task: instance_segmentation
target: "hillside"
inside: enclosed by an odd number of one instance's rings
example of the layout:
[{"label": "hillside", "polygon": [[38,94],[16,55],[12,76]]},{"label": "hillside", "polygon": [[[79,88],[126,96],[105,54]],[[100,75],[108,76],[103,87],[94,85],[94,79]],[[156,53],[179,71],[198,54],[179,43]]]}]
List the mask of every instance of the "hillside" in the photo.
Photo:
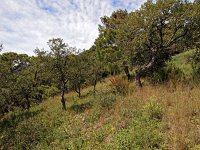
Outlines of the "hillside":
[{"label": "hillside", "polygon": [[[38,0],[25,4],[12,0],[0,6],[7,8],[1,12],[4,16],[2,33],[6,32],[0,42],[0,150],[107,150],[195,150],[200,149],[200,0],[148,0],[140,2],[136,0],[128,1],[117,0],[91,1],[79,1],[61,1],[63,2]],[[34,48],[34,56],[29,53]],[[26,19],[32,16],[38,19]],[[36,13],[37,8],[40,13]]]},{"label": "hillside", "polygon": [[190,65],[189,60],[191,56],[194,52],[194,50],[188,50],[188,51],[181,53],[172,57],[172,60],[167,64],[171,64],[175,65],[175,67],[179,68],[185,75],[188,79],[190,77],[192,76],[192,72],[193,72],[191,64]]},{"label": "hillside", "polygon": [[129,93],[125,96],[121,96],[112,92],[109,79],[107,79],[103,82],[98,84],[95,98],[91,92],[92,88],[88,88],[84,89],[82,98],[80,100],[75,93],[70,93],[66,95],[67,103],[67,111],[62,111],[60,103],[59,97],[54,97],[50,98],[40,105],[33,107],[28,111],[22,112],[20,111],[6,115],[0,122],[1,135],[0,136],[1,140],[0,145],[1,149],[61,149],[134,149],[195,149],[200,148],[200,143],[199,139],[200,131],[200,100],[199,102],[200,95],[199,88],[196,87],[192,89],[188,87],[179,85],[175,87],[168,83],[158,87],[148,86],[138,91],[134,90],[131,83]]}]

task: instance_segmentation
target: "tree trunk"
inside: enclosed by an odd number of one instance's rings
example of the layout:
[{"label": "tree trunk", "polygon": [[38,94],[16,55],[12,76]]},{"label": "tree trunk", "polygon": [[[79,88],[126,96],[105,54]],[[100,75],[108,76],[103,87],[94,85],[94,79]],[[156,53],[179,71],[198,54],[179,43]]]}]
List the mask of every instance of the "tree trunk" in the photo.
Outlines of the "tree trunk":
[{"label": "tree trunk", "polygon": [[77,93],[79,98],[81,97],[81,85],[79,84],[75,86],[75,92]]},{"label": "tree trunk", "polygon": [[93,87],[93,93],[95,96],[96,92],[96,88],[97,80],[95,79]]},{"label": "tree trunk", "polygon": [[81,86],[79,84],[78,89],[78,96],[80,99],[81,95]]},{"label": "tree trunk", "polygon": [[131,77],[128,66],[124,66],[124,70],[126,75],[129,81],[131,78]]},{"label": "tree trunk", "polygon": [[135,80],[136,87],[137,89],[141,89],[142,87],[141,79],[141,75],[140,72],[136,71]]},{"label": "tree trunk", "polygon": [[63,110],[66,110],[66,105],[64,96],[65,92],[64,88],[62,88],[61,93],[61,101]]},{"label": "tree trunk", "polygon": [[135,81],[136,87],[137,89],[141,89],[142,88],[142,84],[140,78],[141,80],[141,75],[146,72],[154,66],[155,62],[155,57],[154,55],[151,59],[151,61],[145,66],[137,70],[136,69]]}]

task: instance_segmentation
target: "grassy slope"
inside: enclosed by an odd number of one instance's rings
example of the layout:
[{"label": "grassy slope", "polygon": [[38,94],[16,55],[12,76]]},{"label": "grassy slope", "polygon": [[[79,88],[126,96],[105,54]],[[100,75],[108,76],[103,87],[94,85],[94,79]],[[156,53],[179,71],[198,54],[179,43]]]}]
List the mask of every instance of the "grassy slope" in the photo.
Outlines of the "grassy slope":
[{"label": "grassy slope", "polygon": [[98,92],[95,97],[91,94],[92,86],[83,90],[83,96],[80,100],[75,93],[70,93],[66,96],[68,108],[66,112],[62,111],[59,97],[50,98],[40,105],[32,108],[28,111],[11,113],[5,116],[0,122],[0,149],[38,149],[42,150],[57,149],[108,149],[157,149],[196,149],[200,148],[200,124],[200,89],[196,87],[192,89],[188,87],[180,85],[174,86],[169,83],[159,86],[147,86],[138,92],[130,84],[130,91],[127,96],[114,95],[110,86],[109,78],[105,82],[99,83],[97,87]]},{"label": "grassy slope", "polygon": [[193,54],[194,50],[189,50],[191,51],[187,51],[183,53],[177,55],[173,57],[171,61],[170,60],[169,64],[173,64],[177,67],[181,69],[179,70],[182,70],[184,74],[188,77],[190,77],[192,74],[192,67],[190,63],[187,61],[189,61],[189,57]]}]

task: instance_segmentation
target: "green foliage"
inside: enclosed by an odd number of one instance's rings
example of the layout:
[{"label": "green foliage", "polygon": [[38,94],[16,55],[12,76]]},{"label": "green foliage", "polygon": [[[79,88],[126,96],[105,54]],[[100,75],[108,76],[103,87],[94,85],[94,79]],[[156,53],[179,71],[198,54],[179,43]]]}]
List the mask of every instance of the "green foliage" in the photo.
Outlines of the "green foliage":
[{"label": "green foliage", "polygon": [[100,108],[99,109],[97,105],[96,107],[92,109],[92,111],[91,115],[90,115],[86,117],[86,121],[93,123],[94,122],[98,120],[99,120],[100,117],[102,112]]},{"label": "green foliage", "polygon": [[104,66],[107,71],[111,74],[117,74],[122,71],[121,70],[122,63],[125,59],[123,55],[123,53],[116,44],[116,31],[119,27],[124,21],[128,14],[126,10],[116,10],[118,11],[114,11],[110,17],[105,16],[101,18],[102,25],[99,25],[99,36],[95,41],[95,50],[102,55],[100,57],[104,59],[99,61],[105,62],[104,63]]},{"label": "green foliage", "polygon": [[[180,95],[174,93],[168,97],[163,97],[163,94],[160,95],[157,93],[160,87],[155,89],[155,91],[150,91],[155,87],[150,87],[127,96],[122,96],[114,95],[109,87],[109,83],[101,83],[98,87],[98,92],[94,95],[87,94],[87,96],[80,99],[76,97],[76,93],[72,92],[66,95],[69,100],[69,105],[67,111],[62,111],[60,105],[59,97],[55,97],[45,101],[40,105],[34,106],[26,111],[11,112],[3,117],[0,121],[1,138],[0,143],[0,148],[3,149],[70,149],[168,149],[168,136],[171,130],[167,131],[163,128],[163,123],[169,122],[164,119],[168,119],[168,113],[172,117],[178,114],[177,109],[182,109],[173,106],[173,104],[169,107],[172,114],[162,111],[166,110],[165,101],[171,98],[173,102],[177,101],[181,101],[181,99],[174,99],[172,98]],[[193,127],[190,132],[191,135],[187,136],[187,146],[196,148],[194,144],[198,144],[198,132],[194,134]],[[195,115],[191,119],[192,123],[199,122],[197,115],[199,106],[194,103]],[[92,89],[90,88],[83,90],[83,94],[85,94]],[[170,94],[166,92],[166,88],[162,88],[164,94]],[[156,97],[149,97],[149,95],[154,95],[155,93]],[[159,96],[159,103],[157,100],[158,94]],[[180,91],[184,97],[183,91]],[[198,103],[198,94],[196,97]],[[186,101],[188,102],[188,97],[186,97]],[[187,115],[192,112],[186,112]],[[198,93],[198,89],[194,92]],[[171,127],[175,127],[173,123]],[[160,98],[164,98],[161,101]]]},{"label": "green foliage", "polygon": [[[1,55],[0,56],[0,63],[1,67],[0,72],[1,77],[0,80],[1,83],[0,88],[0,96],[2,100],[0,103],[1,106],[0,113],[3,114],[7,112],[11,111],[17,108],[28,109],[33,105],[42,101],[42,99],[57,94],[58,90],[54,87],[51,86],[53,80],[52,77],[53,74],[48,74],[48,64],[50,60],[47,56],[43,55],[39,55],[36,57],[28,57],[27,55],[12,53],[5,53]],[[39,53],[39,50],[36,51]]]},{"label": "green foliage", "polygon": [[156,70],[151,73],[151,75],[149,75],[148,80],[151,82],[149,83],[155,84],[153,85],[159,84],[167,80],[168,79],[167,74],[166,68],[160,68]]},{"label": "green foliage", "polygon": [[190,59],[191,65],[192,63],[193,73],[193,78],[195,81],[199,81],[198,80],[200,77],[200,51],[198,48],[193,54]]},{"label": "green foliage", "polygon": [[73,149],[79,150],[77,149],[83,149],[84,141],[84,137],[82,136],[78,136],[80,137],[77,137],[74,141],[67,145],[67,149],[72,150],[70,149],[74,150]]},{"label": "green foliage", "polygon": [[0,44],[0,52],[1,52],[3,48],[3,44]]},{"label": "green foliage", "polygon": [[96,142],[96,144],[99,144],[103,142],[105,138],[105,136],[103,132],[101,131],[97,131],[99,132],[94,133],[94,138]]},{"label": "green foliage", "polygon": [[183,71],[184,70],[182,70],[174,65],[172,64],[171,64],[166,67],[162,69],[160,69],[156,71],[154,71],[150,79],[151,82],[155,84],[162,83],[160,82],[167,81],[173,81],[173,83],[177,83],[185,80],[186,77]]},{"label": "green foliage", "polygon": [[111,93],[107,94],[107,93],[103,94],[100,94],[98,100],[97,98],[96,102],[99,106],[103,108],[110,109],[113,107],[114,103],[116,100],[116,95],[115,95]]},{"label": "green foliage", "polygon": [[[11,52],[0,54],[0,118],[0,128],[2,132],[0,135],[0,149],[106,149],[163,149],[164,145],[161,127],[161,123],[163,115],[163,110],[159,103],[153,98],[141,109],[135,107],[136,105],[130,109],[126,100],[136,96],[131,94],[128,81],[120,77],[123,69],[130,81],[131,75],[135,75],[136,86],[141,87],[141,77],[146,77],[155,84],[165,81],[171,81],[175,84],[186,80],[190,81],[192,74],[195,81],[199,81],[200,75],[200,53],[199,46],[200,32],[199,28],[200,24],[200,8],[199,1],[191,2],[180,0],[159,0],[155,1],[149,0],[144,3],[140,9],[129,13],[125,10],[118,10],[112,13],[111,17],[105,16],[101,18],[102,23],[99,27],[99,36],[95,41],[94,45],[87,51],[80,52],[75,48],[71,47],[59,38],[53,38],[48,41],[50,52],[43,50],[35,49],[36,56],[29,57],[27,54],[19,54]],[[97,83],[109,75],[119,75],[109,78],[110,86],[106,88],[103,87],[96,90]],[[93,94],[81,95],[82,89],[91,85],[93,86]],[[70,108],[66,112],[62,112],[55,97],[61,91],[61,100],[63,109]],[[143,103],[145,93],[141,90],[137,94]],[[42,101],[53,95],[55,100],[51,101]],[[79,99],[69,95],[73,95],[72,90],[78,93]],[[65,98],[69,98],[69,107],[65,103]],[[199,109],[195,110],[192,114],[197,114]],[[195,52],[188,48],[197,48]],[[190,62],[186,61],[191,54]],[[39,107],[34,105],[43,102]],[[125,122],[124,127],[118,125]],[[66,91],[70,93],[65,97]],[[130,70],[135,72],[130,75]],[[189,92],[187,97],[192,97]],[[0,51],[3,49],[0,43]],[[127,95],[127,99],[123,97]],[[120,97],[120,101],[116,100]]]},{"label": "green foliage", "polygon": [[114,144],[116,147],[116,149],[124,150],[133,149],[162,149],[164,145],[163,144],[163,135],[161,131],[162,107],[153,99],[151,101],[145,105],[143,109],[134,117],[132,123],[126,129],[122,129],[118,132],[116,134],[114,140]]},{"label": "green foliage", "polygon": [[73,55],[71,58],[70,63],[70,73],[69,77],[70,76],[69,80],[70,84],[70,87],[69,88],[77,92],[79,97],[81,97],[81,90],[82,86],[85,86],[86,82],[86,81],[88,78],[88,71],[87,73],[88,67],[88,60],[89,58],[83,53],[85,52],[81,53],[77,52],[77,55]]},{"label": "green foliage", "polygon": [[169,65],[171,64],[177,67],[178,68],[180,68],[184,73],[185,74],[190,77],[191,77],[192,71],[192,67],[190,63],[189,62],[191,58],[192,55],[194,55],[194,50],[188,50],[184,52],[174,56],[172,58],[168,63]]},{"label": "green foliage", "polygon": [[[140,9],[129,13],[125,10],[118,10],[113,12],[109,17],[105,16],[100,19],[102,23],[99,27],[99,36],[95,41],[94,45],[87,51],[80,52],[75,48],[71,47],[60,38],[53,38],[48,41],[48,45],[50,48],[50,52],[43,50],[35,49],[36,56],[30,57],[25,54],[19,54],[11,52],[0,54],[0,98],[2,99],[0,103],[1,108],[0,110],[1,114],[14,110],[17,107],[25,109],[29,109],[34,104],[40,102],[46,97],[53,96],[58,92],[58,89],[62,91],[61,97],[61,101],[64,109],[66,109],[64,96],[66,91],[76,91],[81,98],[81,89],[87,86],[93,85],[93,92],[95,95],[97,82],[109,75],[117,75],[124,71],[129,80],[131,80],[131,74],[135,74],[136,87],[141,87],[141,77],[148,76],[153,83],[161,82],[173,78],[174,81],[181,81],[190,78],[191,64],[182,63],[185,59],[183,51],[187,51],[188,48],[198,48],[200,34],[199,29],[200,19],[199,2],[190,3],[186,1],[168,0],[166,1],[148,1],[144,3]],[[128,82],[122,79],[112,78],[111,83],[114,92],[124,95],[128,93]],[[199,51],[198,49],[192,59],[193,75],[198,81],[199,77]],[[172,66],[165,68],[169,59],[177,53],[183,53],[178,56],[172,58]],[[0,50],[2,50],[2,44],[0,44]],[[180,70],[188,70],[183,73]],[[174,64],[180,67],[173,67]],[[130,71],[136,72],[130,74]]]},{"label": "green foliage", "polygon": [[[16,113],[11,115],[9,119],[2,120],[0,123],[0,127],[5,131],[2,132],[6,132],[6,136],[2,137],[0,144],[1,149],[2,148],[6,148],[10,147],[12,149],[16,149],[31,148],[31,145],[37,144],[37,142],[38,142],[47,134],[48,128],[43,125],[40,123],[36,123],[31,120],[31,118],[39,114],[42,110],[35,110],[37,111],[29,112],[28,111]],[[29,124],[27,124],[26,120],[29,120]],[[10,140],[11,138],[12,136],[12,140]]]},{"label": "green foliage", "polygon": [[88,109],[92,107],[92,106],[91,102],[83,103],[78,103],[77,100],[74,100],[72,106],[71,104],[71,109],[78,113],[81,113]]},{"label": "green foliage", "polygon": [[185,79],[185,75],[183,71],[179,68],[175,67],[177,66],[172,65],[168,66],[167,71],[168,80],[169,79],[170,79],[176,82],[179,82],[184,80]]},{"label": "green foliage", "polygon": [[132,136],[129,129],[123,129],[119,131],[115,137],[114,141],[116,148],[116,149],[121,150],[128,150],[132,148],[133,148],[134,144],[133,146],[133,141]]},{"label": "green foliage", "polygon": [[104,77],[102,76],[105,71],[105,67],[104,56],[102,52],[98,51],[91,51],[88,62],[89,67],[88,71],[89,69],[88,76],[91,77],[87,79],[88,81],[88,83],[92,84],[94,87],[94,93],[95,91],[95,87],[97,83],[97,81],[99,81]]},{"label": "green foliage", "polygon": [[[97,47],[101,47],[108,48],[105,46],[110,45],[110,49],[117,45],[116,49],[121,50],[121,60],[126,60],[130,64],[136,68],[136,86],[140,87],[142,86],[140,78],[145,75],[149,75],[148,73],[163,67],[170,58],[177,53],[181,53],[184,48],[184,45],[188,47],[191,46],[192,48],[197,37],[199,37],[198,27],[199,22],[190,18],[199,17],[199,15],[194,13],[197,8],[190,3],[183,1],[171,0],[173,1],[147,1],[139,10],[129,13],[120,10],[113,13],[110,17],[106,17],[102,18],[103,26],[100,26],[100,35],[96,42]],[[193,34],[198,34],[197,36]]]},{"label": "green foliage", "polygon": [[70,76],[69,71],[70,61],[70,57],[73,51],[74,53],[75,49],[75,48],[67,46],[69,45],[65,43],[64,43],[62,39],[60,38],[53,38],[48,41],[48,45],[49,45],[51,51],[49,54],[52,58],[54,60],[50,62],[52,63],[51,66],[53,68],[51,68],[55,75],[58,83],[59,83],[60,89],[62,93],[61,96],[61,101],[63,110],[66,110],[66,105],[64,95],[65,95],[66,85],[68,83]]},{"label": "green foliage", "polygon": [[49,97],[56,96],[60,91],[57,87],[53,86],[46,86],[42,85],[37,88],[38,92],[38,94],[42,94],[39,96],[42,96],[42,99],[45,99]]},{"label": "green foliage", "polygon": [[143,111],[143,115],[144,115],[150,119],[153,120],[160,120],[161,122],[162,116],[162,111],[163,111],[161,106],[160,105],[155,99],[156,98],[152,97],[150,98],[150,102],[149,102],[144,106]]}]

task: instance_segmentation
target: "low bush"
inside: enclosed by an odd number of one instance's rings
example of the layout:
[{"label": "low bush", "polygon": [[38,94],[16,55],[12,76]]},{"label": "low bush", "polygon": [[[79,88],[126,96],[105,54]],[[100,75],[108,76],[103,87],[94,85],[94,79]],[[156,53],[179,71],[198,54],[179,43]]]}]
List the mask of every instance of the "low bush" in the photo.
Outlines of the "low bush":
[{"label": "low bush", "polygon": [[53,86],[45,86],[43,85],[37,88],[38,94],[41,94],[43,100],[44,99],[45,99],[49,97],[57,95],[59,93],[59,89],[57,87]]},{"label": "low bush", "polygon": [[177,82],[184,81],[185,77],[185,75],[183,71],[179,68],[172,64],[170,65],[166,68],[167,70],[166,69],[167,73],[167,78],[168,80],[172,80]]},{"label": "low bush", "polygon": [[122,78],[118,76],[113,76],[115,77],[110,78],[111,86],[114,92],[124,95],[126,95],[128,93],[129,89],[129,84],[128,80]]},{"label": "low bush", "polygon": [[177,67],[173,64],[169,64],[169,65],[163,68],[158,69],[152,72],[152,73],[148,78],[149,81],[153,84],[157,84],[161,83],[165,81],[173,81],[171,82],[176,83],[180,82],[185,81],[186,77],[185,73],[181,69]]},{"label": "low bush", "polygon": [[162,108],[158,102],[156,101],[154,97],[151,97],[150,100],[150,102],[145,105],[143,109],[143,115],[145,115],[145,116],[150,118],[148,119],[156,119],[161,120],[162,118]]},{"label": "low bush", "polygon": [[152,72],[149,76],[150,77],[147,77],[151,84],[155,84],[153,85],[161,83],[167,80],[168,76],[167,78],[167,69],[165,68],[160,68]]}]

